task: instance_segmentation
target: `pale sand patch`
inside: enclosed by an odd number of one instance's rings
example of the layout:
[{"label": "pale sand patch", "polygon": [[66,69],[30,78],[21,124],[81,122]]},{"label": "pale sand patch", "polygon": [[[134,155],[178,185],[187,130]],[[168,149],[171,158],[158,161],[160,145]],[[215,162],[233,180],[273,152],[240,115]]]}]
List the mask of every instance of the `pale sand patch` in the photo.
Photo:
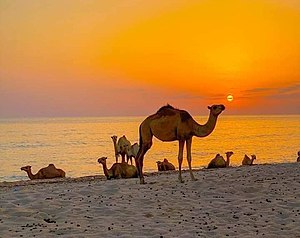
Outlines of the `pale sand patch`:
[{"label": "pale sand patch", "polygon": [[44,181],[27,181],[0,184],[0,237],[54,237],[58,236],[67,237],[244,237],[300,237],[300,180],[299,175],[300,163],[262,165],[208,170],[204,169],[194,171],[198,181],[191,181],[188,172],[182,173],[186,183],[180,184],[177,180],[177,172],[159,173],[153,173],[145,178],[148,184],[140,185],[138,179],[106,180],[101,176],[93,176],[75,179],[70,178]]}]

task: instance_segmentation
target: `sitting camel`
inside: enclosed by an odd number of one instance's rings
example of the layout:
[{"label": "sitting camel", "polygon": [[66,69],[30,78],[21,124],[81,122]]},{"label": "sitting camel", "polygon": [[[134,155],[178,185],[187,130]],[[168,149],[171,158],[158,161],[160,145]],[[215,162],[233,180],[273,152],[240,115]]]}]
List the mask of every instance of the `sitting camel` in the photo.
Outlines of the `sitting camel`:
[{"label": "sitting camel", "polygon": [[50,179],[54,178],[65,177],[65,173],[62,169],[58,169],[53,165],[55,164],[49,164],[48,167],[43,168],[39,170],[36,174],[32,174],[31,167],[32,166],[27,166],[21,167],[21,170],[26,171],[28,176],[31,180],[36,179]]},{"label": "sitting camel", "polygon": [[116,163],[118,163],[118,158],[120,154],[122,158],[122,163],[125,163],[125,154],[127,158],[127,163],[129,159],[128,152],[130,150],[131,144],[129,140],[128,141],[125,135],[124,135],[120,138],[119,139],[117,143],[117,135],[116,137],[115,135],[111,137],[113,141],[115,152]]},{"label": "sitting camel", "polygon": [[130,165],[126,163],[114,163],[109,170],[107,167],[107,165],[106,163],[107,157],[102,157],[98,159],[98,163],[101,164],[102,164],[104,173],[107,178],[107,179],[116,178],[114,179],[123,178],[136,178],[138,177],[138,173],[137,169],[134,165]]},{"label": "sitting camel", "polygon": [[253,165],[253,163],[256,158],[256,156],[255,155],[251,155],[251,158],[245,154],[244,158],[242,162],[242,165]]},{"label": "sitting camel", "polygon": [[225,153],[226,155],[226,162],[225,159],[219,154],[217,154],[214,159],[212,159],[210,163],[209,163],[207,168],[220,168],[229,167],[230,163],[230,158],[233,154],[233,152],[231,151]]},{"label": "sitting camel", "polygon": [[226,162],[224,158],[220,154],[216,154],[215,158],[210,161],[210,163],[209,163],[207,168],[222,168],[226,167]]},{"label": "sitting camel", "polygon": [[298,151],[298,155],[297,162],[300,162],[300,151]]},{"label": "sitting camel", "polygon": [[175,166],[166,159],[165,158],[162,162],[160,161],[155,162],[157,163],[158,171],[162,171],[175,170]]}]

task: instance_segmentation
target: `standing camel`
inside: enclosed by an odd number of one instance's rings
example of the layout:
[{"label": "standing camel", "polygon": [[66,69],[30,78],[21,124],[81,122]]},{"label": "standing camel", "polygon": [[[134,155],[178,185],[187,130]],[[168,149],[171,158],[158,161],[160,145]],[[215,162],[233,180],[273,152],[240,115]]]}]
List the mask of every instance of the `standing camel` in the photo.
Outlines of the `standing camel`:
[{"label": "standing camel", "polygon": [[122,163],[125,163],[125,155],[127,158],[127,164],[129,159],[128,151],[130,150],[131,144],[129,140],[128,141],[125,135],[119,138],[118,143],[117,140],[117,135],[116,137],[115,135],[111,137],[113,141],[115,153],[116,163],[118,163],[118,156],[121,155],[122,159]]},{"label": "standing camel", "polygon": [[153,135],[161,141],[172,141],[179,140],[179,146],[178,160],[179,166],[179,174],[178,178],[180,182],[183,182],[182,178],[181,169],[183,157],[184,144],[186,143],[187,153],[187,158],[191,179],[196,180],[192,172],[191,160],[192,160],[191,154],[192,136],[202,137],[206,137],[214,130],[219,114],[225,109],[225,105],[217,105],[209,106],[210,113],[209,118],[205,125],[201,125],[196,122],[189,113],[183,110],[176,109],[169,105],[162,107],[154,114],[146,118],[141,124],[139,129],[140,139],[140,148],[136,160],[136,166],[137,164],[141,184],[145,183],[143,175],[143,161],[145,153],[151,148]]}]

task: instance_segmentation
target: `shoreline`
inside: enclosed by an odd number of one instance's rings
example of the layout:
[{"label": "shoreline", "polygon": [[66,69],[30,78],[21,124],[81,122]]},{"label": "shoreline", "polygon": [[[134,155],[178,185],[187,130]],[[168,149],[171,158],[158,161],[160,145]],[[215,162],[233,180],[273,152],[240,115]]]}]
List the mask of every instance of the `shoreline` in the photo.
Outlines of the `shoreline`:
[{"label": "shoreline", "polygon": [[[31,180],[28,177],[27,180],[5,181],[0,181],[0,188],[4,187],[23,186],[39,184],[46,183],[44,184],[58,183],[62,183],[66,182],[66,183],[90,181],[95,181],[99,180],[100,181],[107,180],[105,176],[106,175],[98,175],[94,174],[96,175],[90,175],[75,177],[70,177],[49,179],[45,179]],[[144,176],[147,177],[162,175],[171,174],[178,174],[178,169],[176,166],[176,170],[164,171],[155,171],[151,170],[146,172],[144,170]],[[255,166],[259,166],[278,165],[293,164],[298,162],[287,162],[285,163],[275,162],[273,163],[254,164],[250,167]],[[193,172],[198,172],[203,170],[207,170],[211,171],[216,170],[223,169],[225,168],[217,168],[207,169],[206,165],[201,167],[192,169]],[[226,169],[238,168],[247,167],[249,166],[238,165],[240,166],[230,166]],[[187,167],[182,168],[182,173],[189,173],[189,171]]]},{"label": "shoreline", "polygon": [[300,163],[280,163],[278,164],[260,164],[253,166],[243,166],[218,169],[197,169],[193,171],[198,181],[191,181],[187,169],[183,173],[184,184],[177,181],[178,171],[145,173],[146,185],[139,185],[139,178],[131,179],[108,180],[103,176],[90,176],[78,178],[72,178],[56,179],[52,181],[32,181],[0,182],[0,237],[53,237],[59,235],[66,237],[213,237],[300,237],[300,186],[300,179],[299,175]]}]

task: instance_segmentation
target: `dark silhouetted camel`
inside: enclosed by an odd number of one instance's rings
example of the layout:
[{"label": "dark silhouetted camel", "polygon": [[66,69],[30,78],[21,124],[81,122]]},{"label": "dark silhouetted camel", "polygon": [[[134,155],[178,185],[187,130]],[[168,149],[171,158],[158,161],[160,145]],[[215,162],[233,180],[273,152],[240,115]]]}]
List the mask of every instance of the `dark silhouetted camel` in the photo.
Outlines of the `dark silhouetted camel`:
[{"label": "dark silhouetted camel", "polygon": [[162,160],[164,161],[157,161],[156,164],[157,162],[158,171],[162,171],[175,170],[175,166],[166,159]]},{"label": "dark silhouetted camel", "polygon": [[251,158],[245,154],[244,158],[242,162],[242,165],[253,165],[254,160],[256,160],[256,156],[255,155],[251,155]]}]

